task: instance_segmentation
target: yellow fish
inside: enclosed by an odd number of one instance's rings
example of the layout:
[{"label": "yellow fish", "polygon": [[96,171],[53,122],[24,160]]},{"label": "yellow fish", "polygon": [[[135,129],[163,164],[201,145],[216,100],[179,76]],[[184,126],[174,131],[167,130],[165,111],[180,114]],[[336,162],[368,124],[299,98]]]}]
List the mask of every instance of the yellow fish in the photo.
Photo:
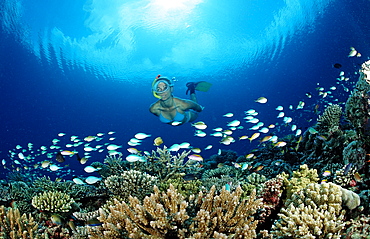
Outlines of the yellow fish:
[{"label": "yellow fish", "polygon": [[163,141],[161,137],[158,137],[154,139],[154,144],[155,146],[159,146],[159,145],[163,144]]},{"label": "yellow fish", "polygon": [[260,133],[256,132],[258,133],[254,133],[249,139],[251,143],[252,141],[260,136]]},{"label": "yellow fish", "polygon": [[263,97],[260,97],[256,100],[254,101],[262,104],[267,102],[267,98]]}]

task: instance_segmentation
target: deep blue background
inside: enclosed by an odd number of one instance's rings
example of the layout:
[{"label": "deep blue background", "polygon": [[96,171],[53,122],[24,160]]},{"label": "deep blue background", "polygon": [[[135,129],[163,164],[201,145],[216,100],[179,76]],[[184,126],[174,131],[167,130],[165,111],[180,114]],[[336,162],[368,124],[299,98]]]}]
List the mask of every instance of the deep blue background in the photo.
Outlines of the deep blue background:
[{"label": "deep blue background", "polygon": [[[219,144],[219,138],[208,136],[204,138],[194,137],[194,128],[189,124],[177,127],[161,124],[158,119],[149,113],[148,106],[156,100],[151,94],[150,87],[151,78],[146,80],[131,78],[129,82],[102,76],[94,71],[77,66],[61,69],[55,60],[40,59],[22,44],[17,36],[0,29],[0,152],[0,159],[5,159],[9,162],[8,151],[19,145],[25,147],[30,141],[37,147],[44,145],[51,145],[51,140],[58,137],[58,132],[65,132],[67,136],[76,135],[83,137],[101,132],[115,131],[116,140],[112,143],[123,145],[123,151],[126,156],[127,141],[140,131],[153,135],[136,148],[143,150],[156,149],[152,144],[154,137],[161,136],[168,147],[175,143],[189,142],[195,147],[203,148],[209,144],[213,144],[213,149],[202,153],[205,158],[216,153],[219,148],[235,150],[240,154],[246,154],[256,146],[259,142],[239,141],[229,146]],[[343,91],[336,79],[343,70],[350,79],[345,86],[350,87],[357,81],[359,65],[370,57],[370,25],[368,19],[370,1],[365,0],[354,1],[334,1],[322,16],[316,19],[314,32],[309,26],[288,39],[279,57],[272,60],[262,57],[251,64],[208,76],[183,73],[176,83],[175,96],[186,98],[184,84],[189,81],[206,80],[214,84],[208,93],[201,92],[197,94],[199,103],[205,107],[198,119],[206,122],[209,127],[205,130],[209,135],[214,127],[226,127],[226,123],[234,119],[241,120],[245,130],[238,130],[233,135],[236,139],[243,134],[249,136],[253,133],[246,129],[253,125],[243,122],[244,111],[253,108],[259,112],[258,118],[267,125],[283,121],[276,118],[277,114],[275,107],[281,105],[286,108],[292,104],[295,108],[300,100],[306,101],[305,110],[285,111],[287,116],[293,117],[293,123],[303,130],[314,124],[317,117],[313,112],[313,107],[318,103],[322,111],[328,102],[345,102],[349,94]],[[315,89],[318,83],[327,90],[332,86],[337,86],[332,98],[320,99]],[[281,136],[287,135],[290,131],[290,125],[277,127],[272,133]],[[347,58],[352,45],[363,55],[359,58]],[[258,104],[253,101],[262,95],[268,98],[268,104]],[[157,73],[171,77],[177,77],[170,70]],[[235,113],[233,118],[225,118],[221,116],[229,112]],[[102,153],[92,160],[103,160],[106,154]],[[340,69],[331,67],[336,62],[344,66]],[[314,96],[310,100],[304,95],[310,91]],[[41,156],[38,160],[42,161],[46,158]]]}]

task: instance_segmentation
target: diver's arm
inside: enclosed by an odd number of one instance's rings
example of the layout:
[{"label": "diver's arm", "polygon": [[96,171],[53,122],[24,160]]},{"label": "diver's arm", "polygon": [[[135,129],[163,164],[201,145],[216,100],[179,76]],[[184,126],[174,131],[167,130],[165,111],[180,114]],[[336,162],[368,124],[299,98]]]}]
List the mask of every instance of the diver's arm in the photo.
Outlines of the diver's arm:
[{"label": "diver's arm", "polygon": [[197,103],[191,100],[185,100],[184,102],[184,106],[185,106],[183,110],[185,111],[187,110],[191,110],[189,109],[196,111],[196,112],[200,112],[202,111],[204,107],[203,107]]},{"label": "diver's arm", "polygon": [[157,116],[159,116],[160,112],[158,108],[157,106],[156,108],[156,103],[154,103],[150,106],[149,110],[151,113]]}]

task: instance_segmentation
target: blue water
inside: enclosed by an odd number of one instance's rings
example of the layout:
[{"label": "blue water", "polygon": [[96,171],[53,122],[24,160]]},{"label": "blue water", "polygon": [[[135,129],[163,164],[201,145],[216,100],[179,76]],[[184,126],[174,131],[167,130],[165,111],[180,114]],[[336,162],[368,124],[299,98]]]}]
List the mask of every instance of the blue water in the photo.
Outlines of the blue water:
[{"label": "blue water", "polygon": [[[370,2],[366,0],[346,1],[333,0],[249,1],[236,0],[228,1],[212,1],[208,0],[180,1],[180,6],[159,5],[160,1],[130,1],[94,0],[83,2],[70,0],[62,1],[31,1],[1,0],[0,7],[5,10],[0,13],[0,78],[0,121],[0,159],[6,159],[7,169],[13,170],[20,165],[15,165],[9,151],[19,145],[27,149],[27,143],[33,143],[35,149],[43,145],[49,146],[60,131],[66,133],[60,144],[65,145],[72,134],[81,138],[101,132],[115,131],[115,141],[109,141],[107,135],[103,141],[123,145],[122,152],[127,155],[128,142],[138,131],[153,135],[136,148],[140,150],[154,150],[153,139],[160,135],[168,147],[175,143],[189,142],[192,146],[202,148],[213,144],[213,149],[200,153],[205,158],[217,153],[219,149],[234,150],[241,155],[246,154],[259,145],[258,141],[238,140],[238,136],[254,134],[248,128],[253,125],[244,121],[245,110],[254,109],[260,114],[256,117],[266,125],[277,124],[269,133],[283,137],[294,132],[290,130],[292,124],[296,124],[303,131],[315,123],[318,115],[313,112],[316,104],[322,112],[328,103],[344,103],[350,93],[343,90],[343,85],[350,89],[357,80],[359,65],[370,57],[370,27],[367,19]],[[185,99],[186,82],[205,80],[214,84],[209,92],[197,92],[198,102],[206,108],[197,118],[207,124],[206,137],[202,138],[194,136],[195,129],[189,124],[176,127],[163,124],[147,110],[156,99],[151,94],[151,82],[157,74],[176,78],[174,95]],[[227,128],[225,124],[235,119],[241,120],[243,128],[232,133],[237,142],[228,145],[219,144],[219,139],[209,135],[215,127]],[[284,106],[286,116],[293,117],[293,122],[286,126],[276,117],[278,113],[275,109],[279,105]],[[332,85],[337,87],[329,97],[323,99],[316,90],[317,86],[324,87],[327,92]],[[348,58],[350,47],[355,47],[363,56]],[[75,161],[70,161],[70,168],[77,174],[83,173]],[[351,79],[347,82],[337,82],[341,70]],[[101,161],[107,156],[105,152],[96,155],[88,162]],[[253,101],[262,95],[268,99],[267,104],[259,104]],[[296,110],[299,100],[306,103],[303,110]],[[234,113],[234,117],[226,119],[223,115],[230,112]],[[343,65],[339,70],[333,67],[334,62]],[[34,161],[44,161],[46,156],[39,156]],[[307,98],[306,92],[312,93],[313,98]],[[288,110],[290,104],[295,110]],[[32,154],[29,149],[26,154]]]}]

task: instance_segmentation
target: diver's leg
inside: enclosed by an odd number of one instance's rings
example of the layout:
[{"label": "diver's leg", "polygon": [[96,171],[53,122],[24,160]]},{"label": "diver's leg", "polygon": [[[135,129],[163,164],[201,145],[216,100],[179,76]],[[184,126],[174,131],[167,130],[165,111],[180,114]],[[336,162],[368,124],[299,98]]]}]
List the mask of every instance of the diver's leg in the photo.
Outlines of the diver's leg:
[{"label": "diver's leg", "polygon": [[193,102],[197,103],[197,98],[195,93],[191,93],[193,94],[190,94],[190,100],[195,101]]}]

